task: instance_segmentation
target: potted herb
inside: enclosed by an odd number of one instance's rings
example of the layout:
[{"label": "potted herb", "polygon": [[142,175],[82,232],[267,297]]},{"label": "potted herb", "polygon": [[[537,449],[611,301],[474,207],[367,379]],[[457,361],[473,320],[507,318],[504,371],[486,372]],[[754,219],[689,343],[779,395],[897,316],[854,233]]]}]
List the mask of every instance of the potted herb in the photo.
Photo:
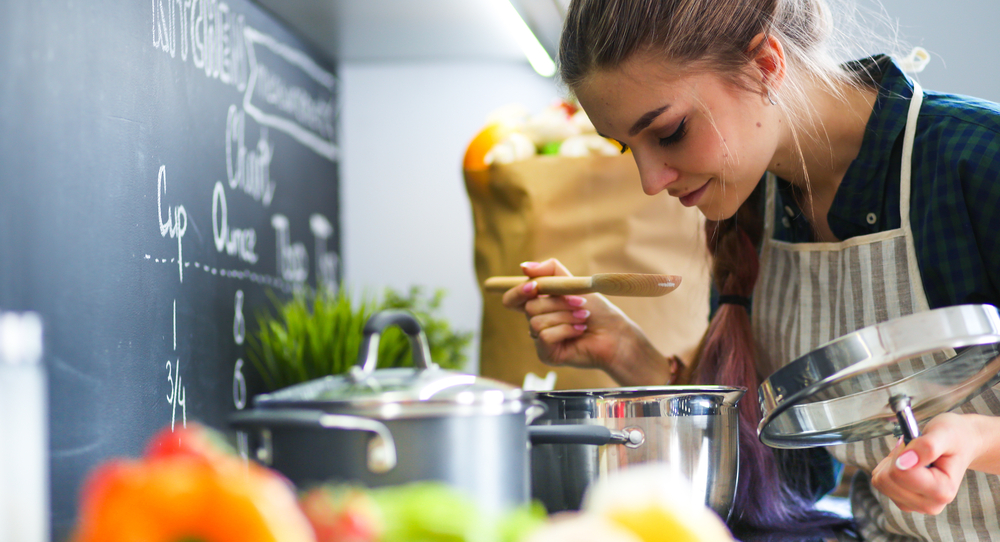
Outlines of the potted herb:
[{"label": "potted herb", "polygon": [[[259,373],[269,391],[329,375],[343,374],[356,364],[364,326],[369,317],[376,312],[388,309],[407,309],[418,318],[427,336],[432,360],[444,368],[452,369],[460,367],[467,361],[465,350],[471,341],[472,332],[457,332],[439,313],[445,292],[440,289],[428,297],[422,288],[413,286],[405,294],[387,288],[380,300],[364,295],[356,299],[343,287],[335,293],[320,291],[312,293],[299,292],[286,302],[273,297],[274,313],[263,312],[257,315],[257,330],[248,336],[247,357]],[[408,338],[397,328],[390,328],[383,334],[379,343],[379,367],[413,366]]]}]

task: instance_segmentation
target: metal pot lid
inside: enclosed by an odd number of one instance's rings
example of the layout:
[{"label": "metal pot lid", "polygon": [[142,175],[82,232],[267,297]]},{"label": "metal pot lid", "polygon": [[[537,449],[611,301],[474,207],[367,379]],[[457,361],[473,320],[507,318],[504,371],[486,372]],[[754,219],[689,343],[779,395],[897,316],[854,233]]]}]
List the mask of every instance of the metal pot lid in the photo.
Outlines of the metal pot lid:
[{"label": "metal pot lid", "polygon": [[435,366],[427,368],[403,368],[381,369],[360,377],[355,373],[342,376],[330,376],[293,386],[268,394],[257,396],[255,405],[262,408],[314,408],[333,413],[348,413],[383,419],[406,417],[427,417],[462,414],[497,414],[524,410],[526,397],[523,390],[491,379],[441,369]]},{"label": "metal pot lid", "polygon": [[[456,415],[499,414],[525,411],[529,394],[518,388],[495,380],[442,369],[431,361],[426,339],[415,316],[403,311],[385,311],[376,314],[366,323],[358,364],[346,375],[321,378],[255,397],[255,405],[261,408],[315,408],[331,413],[352,414],[381,419]],[[398,325],[410,339],[415,368],[376,369],[379,338],[383,330],[392,325]]]},{"label": "metal pot lid", "polygon": [[840,444],[895,434],[910,439],[920,422],[960,405],[1000,381],[1000,312],[992,305],[961,305],[917,313],[864,328],[827,343],[777,371],[762,383],[758,393],[763,416],[758,432],[763,443],[776,448],[800,448]]}]

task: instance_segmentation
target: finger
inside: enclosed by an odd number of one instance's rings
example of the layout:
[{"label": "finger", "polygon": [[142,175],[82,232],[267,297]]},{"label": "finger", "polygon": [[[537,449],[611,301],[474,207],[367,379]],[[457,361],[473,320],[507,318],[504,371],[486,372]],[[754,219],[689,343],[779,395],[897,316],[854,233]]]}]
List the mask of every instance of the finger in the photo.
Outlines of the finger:
[{"label": "finger", "polygon": [[522,285],[516,286],[506,291],[502,297],[502,302],[505,307],[509,309],[519,310],[523,311],[526,303],[530,300],[534,299],[538,296],[537,287],[537,283],[532,280]]},{"label": "finger", "polygon": [[911,482],[907,477],[912,474],[907,471],[899,471],[894,464],[903,447],[899,446],[876,466],[871,475],[871,481],[872,487],[891,499],[901,510],[908,512],[916,512],[928,514],[936,513],[934,504],[928,497],[913,490]]},{"label": "finger", "polygon": [[587,298],[580,296],[540,296],[526,302],[524,308],[528,315],[534,316],[546,313],[562,311],[569,311],[571,312],[579,310],[586,304]]},{"label": "finger", "polygon": [[573,276],[557,259],[552,258],[541,262],[525,262],[521,264],[521,268],[525,275],[532,278],[544,276]]},{"label": "finger", "polygon": [[533,332],[533,336],[539,336],[544,330],[566,324],[572,325],[579,324],[585,324],[587,319],[590,315],[589,311],[583,310],[575,311],[562,311],[542,314],[529,319],[529,326]]},{"label": "finger", "polygon": [[538,340],[545,344],[550,346],[558,344],[564,341],[577,338],[581,336],[586,332],[587,326],[584,324],[564,324],[548,328],[543,330],[539,333]]},{"label": "finger", "polygon": [[[915,510],[927,514],[936,514],[954,499],[967,466],[951,456],[942,456],[936,457],[929,451],[935,448],[935,443],[919,442],[916,438],[892,461],[891,466],[886,472],[889,485],[902,489],[917,499],[912,505],[916,506]],[[923,457],[916,450],[923,450]],[[925,468],[932,463],[931,468]]]},{"label": "finger", "polygon": [[945,441],[950,438],[950,432],[943,431],[928,433],[914,439],[898,454],[896,466],[901,470],[905,470],[925,467],[932,464],[949,450],[951,444]]}]

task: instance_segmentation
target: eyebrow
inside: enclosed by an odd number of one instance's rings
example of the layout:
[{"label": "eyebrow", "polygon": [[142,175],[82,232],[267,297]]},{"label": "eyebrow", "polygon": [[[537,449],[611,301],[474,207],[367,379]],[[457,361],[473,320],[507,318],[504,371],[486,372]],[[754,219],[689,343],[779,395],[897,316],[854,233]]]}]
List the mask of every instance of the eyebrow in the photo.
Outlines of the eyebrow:
[{"label": "eyebrow", "polygon": [[634,136],[647,127],[661,114],[671,106],[669,104],[654,110],[650,111],[646,113],[635,122],[628,132],[629,136]]}]

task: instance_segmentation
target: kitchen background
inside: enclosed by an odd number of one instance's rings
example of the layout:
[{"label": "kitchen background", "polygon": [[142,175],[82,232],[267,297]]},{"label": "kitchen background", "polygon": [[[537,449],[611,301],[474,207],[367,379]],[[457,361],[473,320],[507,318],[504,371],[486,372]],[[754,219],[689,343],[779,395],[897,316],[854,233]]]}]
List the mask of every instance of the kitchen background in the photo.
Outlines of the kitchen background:
[{"label": "kitchen background", "polygon": [[[265,303],[264,285],[289,290],[301,271],[295,259],[318,213],[337,228],[324,257],[339,256],[342,277],[353,290],[405,289],[411,285],[448,289],[442,313],[456,329],[474,333],[467,370],[476,371],[481,300],[474,272],[472,216],[460,169],[465,148],[493,110],[515,102],[536,113],[564,95],[556,81],[533,71],[507,22],[513,10],[506,0],[257,0],[295,33],[326,54],[335,68],[336,82],[328,87],[297,72],[298,84],[337,98],[337,163],[277,128],[267,133],[242,93],[247,73],[220,75],[201,68],[182,42],[162,40],[176,31],[162,11],[151,13],[149,3],[118,4],[26,0],[0,3],[0,243],[0,310],[38,311],[45,321],[50,400],[51,455],[56,534],[69,527],[79,482],[89,468],[107,457],[137,453],[155,428],[186,424],[188,415],[222,425],[226,415],[247,405],[248,389],[242,372],[246,317]],[[1000,45],[994,26],[1000,18],[1000,4],[957,0],[946,6],[926,0],[884,0],[884,10],[906,42],[928,48],[934,60],[920,78],[926,88],[977,95],[1000,102],[1000,74],[992,54]],[[247,144],[282,187],[272,208],[247,194],[229,194],[232,235],[214,232],[216,203],[226,200],[227,153],[248,127]],[[231,0],[251,28],[265,29],[278,40],[254,32],[251,47],[266,67],[297,58],[274,43],[299,44],[294,35],[244,2]],[[559,28],[559,0],[514,0],[553,56]],[[257,228],[262,272],[269,273],[277,260],[279,278],[247,271],[237,258],[237,240]],[[290,217],[295,234],[291,247],[277,232],[288,232]],[[154,9],[185,2],[154,0]],[[881,10],[873,0],[858,0],[864,7]],[[182,261],[200,272],[184,271]]]},{"label": "kitchen background", "polygon": [[[263,4],[336,59],[340,87],[341,201],[343,274],[346,282],[356,288],[407,287],[412,284],[449,289],[442,312],[459,329],[478,331],[481,306],[473,265],[471,212],[462,179],[461,160],[466,146],[493,109],[516,102],[535,113],[564,94],[554,79],[539,76],[528,64],[503,14],[505,0],[324,0],[260,0]],[[896,24],[900,39],[911,46],[922,46],[931,53],[932,62],[918,78],[926,89],[961,93],[1000,102],[1000,74],[994,54],[1000,47],[996,25],[1000,18],[1000,3],[975,0],[955,0],[945,3],[928,0],[856,0],[863,19],[877,19],[879,13]],[[544,43],[556,40],[558,20],[542,17],[569,2],[562,0],[514,0]],[[469,353],[474,370],[478,351],[475,338]]]}]

